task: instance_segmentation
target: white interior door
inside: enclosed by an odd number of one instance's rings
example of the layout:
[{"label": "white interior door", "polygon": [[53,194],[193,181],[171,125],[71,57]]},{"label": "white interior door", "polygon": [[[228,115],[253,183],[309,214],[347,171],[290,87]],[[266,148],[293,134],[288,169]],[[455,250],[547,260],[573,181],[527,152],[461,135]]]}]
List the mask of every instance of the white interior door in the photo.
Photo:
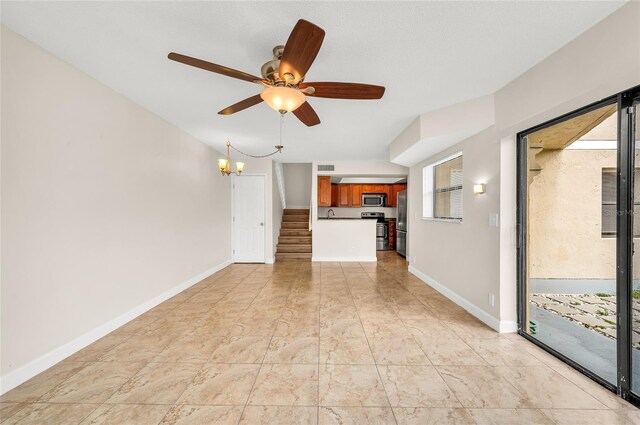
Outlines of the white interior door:
[{"label": "white interior door", "polygon": [[265,176],[257,175],[244,175],[242,176],[233,176],[233,215],[232,219],[233,235],[233,254],[234,262],[252,262],[265,263],[265,186]]}]

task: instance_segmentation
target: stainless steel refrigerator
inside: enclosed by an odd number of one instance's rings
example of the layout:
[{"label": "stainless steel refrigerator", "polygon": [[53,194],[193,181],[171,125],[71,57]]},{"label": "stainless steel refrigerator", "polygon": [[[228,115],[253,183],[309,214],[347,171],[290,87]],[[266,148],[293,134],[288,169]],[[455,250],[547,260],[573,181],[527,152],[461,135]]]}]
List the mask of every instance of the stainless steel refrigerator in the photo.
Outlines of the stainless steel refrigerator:
[{"label": "stainless steel refrigerator", "polygon": [[406,246],[407,224],[407,192],[408,191],[404,190],[397,193],[397,213],[396,236],[396,247],[397,253],[406,258]]}]

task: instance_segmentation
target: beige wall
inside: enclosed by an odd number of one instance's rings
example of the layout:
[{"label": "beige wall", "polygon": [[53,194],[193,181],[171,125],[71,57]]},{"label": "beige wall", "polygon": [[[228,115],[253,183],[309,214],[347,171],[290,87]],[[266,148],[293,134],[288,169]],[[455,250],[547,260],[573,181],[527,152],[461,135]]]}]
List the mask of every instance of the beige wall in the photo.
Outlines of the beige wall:
[{"label": "beige wall", "polygon": [[[615,279],[616,269],[616,238],[601,238],[602,212],[602,169],[616,169],[616,150],[558,150],[554,151],[543,151],[536,156],[536,161],[543,169],[534,177],[529,189],[529,208],[528,225],[529,257],[528,269],[530,279]],[[634,256],[634,270],[640,270],[640,257]]]},{"label": "beige wall", "polygon": [[283,166],[287,208],[309,208],[310,204],[312,172],[312,163],[284,163]]},{"label": "beige wall", "polygon": [[[411,167],[410,175],[409,196],[411,200],[409,206],[409,258],[412,267],[432,280],[446,286],[449,291],[462,296],[469,302],[495,317],[499,317],[500,249],[500,228],[488,226],[489,214],[500,212],[500,145],[494,142],[492,129],[489,129],[434,156]],[[463,222],[422,219],[423,168],[458,152],[463,152]],[[473,183],[486,183],[486,194],[478,195],[473,194]],[[493,293],[496,300],[493,307],[488,304],[488,293]]]},{"label": "beige wall", "polygon": [[65,356],[62,347],[178,286],[230,260],[230,182],[217,171],[216,160],[220,154],[117,93],[3,27],[1,35],[1,113],[2,127],[1,132],[2,320],[1,331],[3,392],[8,389],[7,374],[14,384],[59,356]]},{"label": "beige wall", "polygon": [[[512,168],[516,161],[514,145],[516,133],[621,91],[640,84],[640,2],[630,2],[509,84],[495,93],[495,122],[494,126],[411,167],[410,205],[409,244],[413,270],[420,275],[435,279],[443,292],[495,328],[515,330],[516,283],[513,265],[516,261],[514,175]],[[462,224],[425,221],[417,215],[422,204],[421,171],[423,166],[460,150],[464,151],[464,220]],[[471,197],[469,184],[487,175],[487,197]],[[494,229],[488,226],[489,211],[495,212],[502,211],[501,223],[512,223],[507,227],[500,224],[500,237],[493,237]],[[487,301],[489,292],[496,294],[496,306],[490,306]],[[504,184],[505,203],[501,200],[500,183]],[[459,251],[463,260],[458,262],[451,257]],[[509,176],[500,176],[501,170],[509,171]],[[475,170],[471,176],[467,170]]]},{"label": "beige wall", "polygon": [[529,186],[529,213],[528,220],[529,242],[529,277],[536,279],[552,278],[563,279],[615,279],[616,267],[616,243],[614,238],[601,238],[602,205],[602,168],[616,168],[616,150],[560,150],[558,151],[543,151],[535,157],[542,169]]}]

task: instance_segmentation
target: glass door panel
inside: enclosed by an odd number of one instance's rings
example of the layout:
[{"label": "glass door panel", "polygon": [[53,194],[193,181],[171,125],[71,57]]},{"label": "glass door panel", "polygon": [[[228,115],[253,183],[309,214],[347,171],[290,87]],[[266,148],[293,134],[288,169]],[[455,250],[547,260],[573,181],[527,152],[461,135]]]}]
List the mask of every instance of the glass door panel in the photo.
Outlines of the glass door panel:
[{"label": "glass door panel", "polygon": [[616,277],[617,163],[618,154],[617,135],[617,103],[609,103],[526,135],[527,162],[526,191],[526,224],[525,291],[523,329],[529,335],[605,381],[615,385],[617,381]]},{"label": "glass door panel", "polygon": [[633,184],[633,237],[634,245],[632,261],[632,283],[630,303],[631,337],[629,342],[631,354],[631,391],[637,395],[640,395],[640,252],[637,251],[640,247],[640,154],[640,122],[640,118],[638,112],[640,105],[640,98],[636,98],[633,102],[632,108],[635,112],[630,122],[631,127],[629,133],[630,136],[634,142],[635,160]]}]

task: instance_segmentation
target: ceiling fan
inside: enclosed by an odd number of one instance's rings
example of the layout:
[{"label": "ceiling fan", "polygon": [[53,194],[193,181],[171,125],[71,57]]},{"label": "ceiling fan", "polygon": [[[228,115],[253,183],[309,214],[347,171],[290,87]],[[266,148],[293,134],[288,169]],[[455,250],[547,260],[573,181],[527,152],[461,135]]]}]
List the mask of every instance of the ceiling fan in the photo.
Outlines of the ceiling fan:
[{"label": "ceiling fan", "polygon": [[218,112],[222,115],[230,115],[265,101],[272,108],[280,113],[293,112],[298,119],[308,126],[319,125],[320,120],[315,111],[307,101],[306,96],[341,99],[381,99],[386,88],[380,86],[356,83],[332,82],[303,82],[306,74],[320,50],[325,34],[323,29],[301,18],[293,29],[285,45],[276,46],[273,50],[273,59],[265,63],[261,69],[262,78],[237,70],[173,52],[168,55],[169,59],[216,73],[265,86],[261,93],[243,100]]}]

